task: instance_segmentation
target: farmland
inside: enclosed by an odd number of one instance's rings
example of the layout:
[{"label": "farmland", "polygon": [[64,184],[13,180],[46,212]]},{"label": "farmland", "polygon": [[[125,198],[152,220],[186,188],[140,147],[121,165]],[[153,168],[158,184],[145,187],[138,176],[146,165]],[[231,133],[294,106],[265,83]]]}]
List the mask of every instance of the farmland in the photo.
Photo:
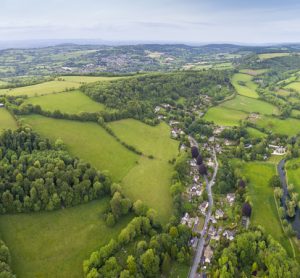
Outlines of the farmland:
[{"label": "farmland", "polygon": [[67,92],[56,94],[51,94],[43,96],[35,97],[30,98],[25,101],[25,104],[39,105],[43,110],[54,112],[55,110],[59,110],[65,113],[73,114],[77,114],[81,112],[95,112],[102,111],[105,109],[104,105],[94,101],[79,91],[70,91],[72,92]]},{"label": "farmland", "polygon": [[17,128],[17,126],[16,122],[10,113],[4,108],[0,108],[0,132],[4,130],[5,129],[13,129]]},{"label": "farmland", "polygon": [[111,228],[107,227],[102,217],[108,203],[108,198],[71,208],[52,212],[43,212],[27,214],[7,215],[0,216],[0,230],[2,237],[8,244],[12,255],[12,267],[14,272],[20,277],[26,278],[37,277],[82,277],[82,262],[95,250],[116,236],[129,220],[129,217],[123,218],[115,227]]},{"label": "farmland", "polygon": [[263,138],[267,136],[266,134],[254,128],[248,127],[247,130],[250,136],[250,137],[255,138]]},{"label": "farmland", "polygon": [[300,194],[300,167],[299,169],[300,163],[300,159],[298,158],[290,160],[286,163],[286,168],[288,184],[290,184],[294,185],[295,189],[296,192]]},{"label": "farmland", "polygon": [[258,98],[258,95],[256,91],[257,87],[258,87],[257,84],[252,81],[253,77],[250,75],[242,73],[236,73],[232,78],[232,84],[237,92],[239,94],[247,97]]},{"label": "farmland", "polygon": [[293,82],[291,83],[286,86],[285,85],[285,89],[291,89],[297,91],[295,92],[300,92],[300,82]]},{"label": "farmland", "polygon": [[289,56],[291,54],[289,53],[280,52],[278,53],[266,53],[260,54],[258,55],[261,60],[265,60],[274,58],[281,57]]}]

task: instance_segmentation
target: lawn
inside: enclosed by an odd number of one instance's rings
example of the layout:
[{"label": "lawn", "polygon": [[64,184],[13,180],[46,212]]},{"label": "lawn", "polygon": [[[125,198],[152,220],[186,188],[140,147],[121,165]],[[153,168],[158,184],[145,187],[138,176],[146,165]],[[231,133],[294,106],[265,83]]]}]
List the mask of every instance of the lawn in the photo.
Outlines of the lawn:
[{"label": "lawn", "polygon": [[283,233],[274,198],[273,189],[269,184],[269,180],[276,172],[276,167],[273,163],[253,162],[247,163],[242,163],[241,169],[243,174],[249,182],[247,188],[250,199],[253,209],[252,208],[251,224],[255,225],[259,225],[263,227],[268,234],[270,234],[283,245],[290,255],[292,256],[292,249],[288,239]]},{"label": "lawn", "polygon": [[224,102],[219,106],[221,106],[230,109],[238,110],[249,113],[253,113],[254,112],[267,115],[278,114],[279,112],[277,107],[264,101],[259,100],[243,96],[237,95],[234,99]]},{"label": "lawn", "polygon": [[26,95],[29,97],[44,95],[49,94],[56,92],[62,92],[66,90],[71,88],[75,89],[81,87],[80,83],[78,83],[67,81],[48,81],[50,82],[46,82],[30,86],[21,87],[12,89],[4,89],[0,90],[0,95],[13,95],[15,96]]},{"label": "lawn", "polygon": [[79,91],[70,91],[72,92],[67,92],[55,94],[51,94],[43,96],[29,98],[25,103],[25,104],[29,103],[35,105],[40,105],[43,110],[50,111],[52,112],[56,110],[60,110],[62,112],[72,114],[77,114],[81,112],[95,112],[102,111],[106,108],[103,104],[96,102],[81,92]]},{"label": "lawn", "polygon": [[147,125],[139,121],[131,119],[127,119],[110,123],[110,126],[117,136],[123,141],[135,147],[142,152],[147,155],[153,155],[154,157],[162,159],[166,161],[175,157],[176,157],[178,150],[178,141],[174,140],[170,138],[170,127],[166,123],[162,123],[155,127]]},{"label": "lawn", "polygon": [[300,163],[300,159],[298,158],[294,159],[292,159],[287,161],[286,166],[287,176],[288,184],[292,184],[295,186],[295,190],[300,194],[300,167],[299,169]]},{"label": "lawn", "polygon": [[12,266],[13,270],[18,277],[26,278],[39,277],[70,277],[74,278],[79,277],[83,277],[82,266],[83,260],[87,259],[93,251],[97,250],[101,245],[105,244],[112,238],[116,237],[120,231],[128,222],[130,217],[123,218],[117,225],[112,228],[108,228],[105,224],[102,215],[106,208],[108,203],[108,199],[104,199],[71,208],[58,210],[53,212],[43,212],[26,214],[8,215],[4,215],[0,217],[0,229],[2,237],[10,249],[12,256]]},{"label": "lawn", "polygon": [[0,132],[4,130],[5,129],[15,129],[17,128],[17,124],[16,122],[10,113],[4,108],[0,108]]},{"label": "lawn", "polygon": [[217,107],[213,107],[209,109],[207,113],[205,114],[204,119],[208,121],[212,121],[216,124],[222,126],[237,126],[239,125],[239,121],[242,120],[246,119],[248,115],[247,113],[241,111],[228,109],[224,107],[218,106]]},{"label": "lawn", "polygon": [[[258,85],[252,81],[253,77],[250,75],[242,73],[236,73],[232,78],[232,84],[237,92],[239,94],[247,97],[258,98],[258,94],[256,91]],[[244,83],[242,86],[240,83],[240,82]]]},{"label": "lawn", "polygon": [[108,170],[115,181],[121,181],[122,179],[136,163],[139,159],[139,156],[128,150],[118,142],[101,127],[95,123],[82,122],[54,119],[36,115],[32,115],[23,117],[26,123],[30,124],[33,128],[35,130],[43,136],[54,140],[61,138],[65,143],[70,153],[90,163],[100,170]]},{"label": "lawn", "polygon": [[259,54],[258,57],[262,60],[270,59],[278,57],[283,57],[288,56],[291,54],[289,53],[262,53],[264,54]]},{"label": "lawn", "polygon": [[290,89],[294,90],[298,92],[300,92],[300,82],[293,82],[284,87],[286,89]]},{"label": "lawn", "polygon": [[267,135],[259,130],[251,127],[248,127],[247,130],[250,136],[250,137],[255,138],[265,138]]},{"label": "lawn", "polygon": [[280,134],[284,135],[291,136],[298,134],[300,131],[300,120],[292,118],[288,118],[283,120],[273,117],[265,116],[263,116],[255,122],[260,127],[262,127],[272,131],[272,132],[276,134]]}]

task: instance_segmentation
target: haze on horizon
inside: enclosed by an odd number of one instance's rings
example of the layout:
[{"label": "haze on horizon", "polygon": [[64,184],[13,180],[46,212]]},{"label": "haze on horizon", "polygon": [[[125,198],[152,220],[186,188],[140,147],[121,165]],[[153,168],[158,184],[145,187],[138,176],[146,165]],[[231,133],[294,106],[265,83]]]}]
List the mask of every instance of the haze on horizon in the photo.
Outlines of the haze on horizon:
[{"label": "haze on horizon", "polygon": [[300,42],[300,2],[296,0],[278,1],[280,0],[252,1],[230,0],[155,0],[111,0],[107,1],[99,0],[51,0],[47,1],[33,0],[1,0],[0,13],[0,41],[29,40],[45,40],[49,39],[68,40],[72,39],[116,41],[157,41],[201,43],[211,42],[258,43],[269,43]]}]

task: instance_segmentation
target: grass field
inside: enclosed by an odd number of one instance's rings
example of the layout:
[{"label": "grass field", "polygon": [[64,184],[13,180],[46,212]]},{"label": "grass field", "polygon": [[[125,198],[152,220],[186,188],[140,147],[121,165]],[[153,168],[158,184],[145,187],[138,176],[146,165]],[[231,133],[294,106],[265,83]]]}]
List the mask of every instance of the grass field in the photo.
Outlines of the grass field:
[{"label": "grass field", "polygon": [[65,81],[48,81],[50,82],[46,82],[35,85],[10,89],[4,89],[0,90],[0,95],[12,95],[16,96],[25,95],[29,97],[30,97],[49,94],[56,92],[62,92],[66,90],[67,89],[73,88],[75,89],[81,87],[80,83],[71,82]]},{"label": "grass field", "polygon": [[248,127],[247,130],[250,136],[250,137],[255,138],[263,138],[267,136],[266,134],[254,128],[250,127]]},{"label": "grass field", "polygon": [[16,275],[21,278],[46,277],[55,277],[70,278],[83,277],[82,268],[83,260],[88,258],[92,252],[96,250],[102,245],[106,243],[112,238],[116,237],[120,231],[129,221],[130,217],[123,218],[117,225],[112,228],[108,228],[102,219],[102,215],[108,203],[108,199],[105,199],[70,208],[52,212],[46,212],[12,215],[4,215],[0,217],[0,231],[3,239],[10,249],[12,256],[12,268]]},{"label": "grass field", "polygon": [[140,157],[124,147],[118,142],[101,127],[95,123],[80,122],[54,119],[36,115],[31,115],[23,117],[26,123],[30,124],[33,128],[35,130],[43,136],[54,140],[60,138],[64,141],[71,153],[90,163],[100,170],[108,170],[111,174],[115,181],[121,181],[122,179],[136,163]]},{"label": "grass field", "polygon": [[17,124],[16,122],[10,113],[4,108],[0,108],[0,132],[4,130],[5,129],[13,129],[17,128]]},{"label": "grass field", "polygon": [[286,168],[288,184],[293,184],[295,188],[296,192],[298,192],[300,195],[300,158],[295,158],[297,159],[293,159],[289,160],[286,164]]},{"label": "grass field", "polygon": [[87,76],[62,76],[58,78],[65,80],[64,81],[79,83],[90,83],[100,81],[109,81],[118,79],[123,78],[127,78],[125,77],[111,77]]},{"label": "grass field", "polygon": [[274,58],[279,57],[289,56],[291,54],[287,53],[262,53],[264,54],[259,54],[258,57],[262,60],[270,59]]},{"label": "grass field", "polygon": [[266,116],[262,116],[261,118],[256,121],[256,123],[259,127],[263,127],[267,129],[272,131],[273,133],[285,135],[290,136],[298,134],[300,131],[300,120],[292,118],[288,118],[283,120],[273,117]]},{"label": "grass field", "polygon": [[294,90],[298,92],[300,92],[300,82],[293,82],[284,87],[286,89],[290,89]]},{"label": "grass field", "polygon": [[233,99],[225,102],[223,102],[220,106],[230,109],[238,110],[249,113],[256,112],[258,113],[267,115],[278,114],[279,112],[277,107],[273,105],[263,101],[251,98],[238,95]]},{"label": "grass field", "polygon": [[25,104],[29,103],[35,105],[40,105],[43,110],[50,111],[52,112],[56,110],[60,110],[62,112],[72,114],[77,114],[81,112],[96,112],[105,110],[105,106],[102,104],[94,101],[83,93],[79,91],[70,91],[72,92],[67,92],[55,94],[51,94],[43,96],[35,97],[30,98],[25,101]]},{"label": "grass field", "polygon": [[[258,98],[258,94],[256,91],[258,85],[252,81],[253,77],[250,75],[242,73],[236,73],[232,78],[232,84],[237,92],[239,94],[247,97]],[[245,85],[241,85],[240,82],[243,82],[244,84]]]},{"label": "grass field", "polygon": [[242,73],[244,73],[249,75],[256,76],[264,73],[268,71],[267,69],[255,69],[257,70],[249,69],[243,69],[239,71]]},{"label": "grass field", "polygon": [[287,237],[284,234],[282,230],[280,220],[278,216],[275,200],[274,201],[273,188],[269,184],[269,180],[276,172],[275,164],[270,163],[252,162],[247,163],[243,163],[241,169],[243,174],[249,181],[247,188],[249,197],[250,197],[253,209],[252,208],[251,224],[255,225],[259,225],[263,227],[268,234],[270,234],[283,245],[290,255],[292,256],[292,248]]},{"label": "grass field", "polygon": [[216,106],[218,107],[213,107],[209,109],[207,113],[205,114],[204,119],[208,121],[213,121],[215,124],[223,126],[237,126],[239,125],[239,121],[247,118],[247,114],[244,112],[236,110],[234,111],[230,109],[224,108],[226,107]]}]

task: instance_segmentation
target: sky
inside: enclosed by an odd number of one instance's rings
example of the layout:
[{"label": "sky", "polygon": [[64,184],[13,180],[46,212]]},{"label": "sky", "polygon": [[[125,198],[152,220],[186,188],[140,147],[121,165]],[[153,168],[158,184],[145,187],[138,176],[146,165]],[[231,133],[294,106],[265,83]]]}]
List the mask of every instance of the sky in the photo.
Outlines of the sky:
[{"label": "sky", "polygon": [[31,40],[46,40],[51,39],[66,40],[79,39],[84,40],[125,41],[158,42],[209,43],[218,43],[222,42],[252,44],[300,42],[300,0],[294,0],[148,0],[31,0],[0,0],[0,41]]}]

